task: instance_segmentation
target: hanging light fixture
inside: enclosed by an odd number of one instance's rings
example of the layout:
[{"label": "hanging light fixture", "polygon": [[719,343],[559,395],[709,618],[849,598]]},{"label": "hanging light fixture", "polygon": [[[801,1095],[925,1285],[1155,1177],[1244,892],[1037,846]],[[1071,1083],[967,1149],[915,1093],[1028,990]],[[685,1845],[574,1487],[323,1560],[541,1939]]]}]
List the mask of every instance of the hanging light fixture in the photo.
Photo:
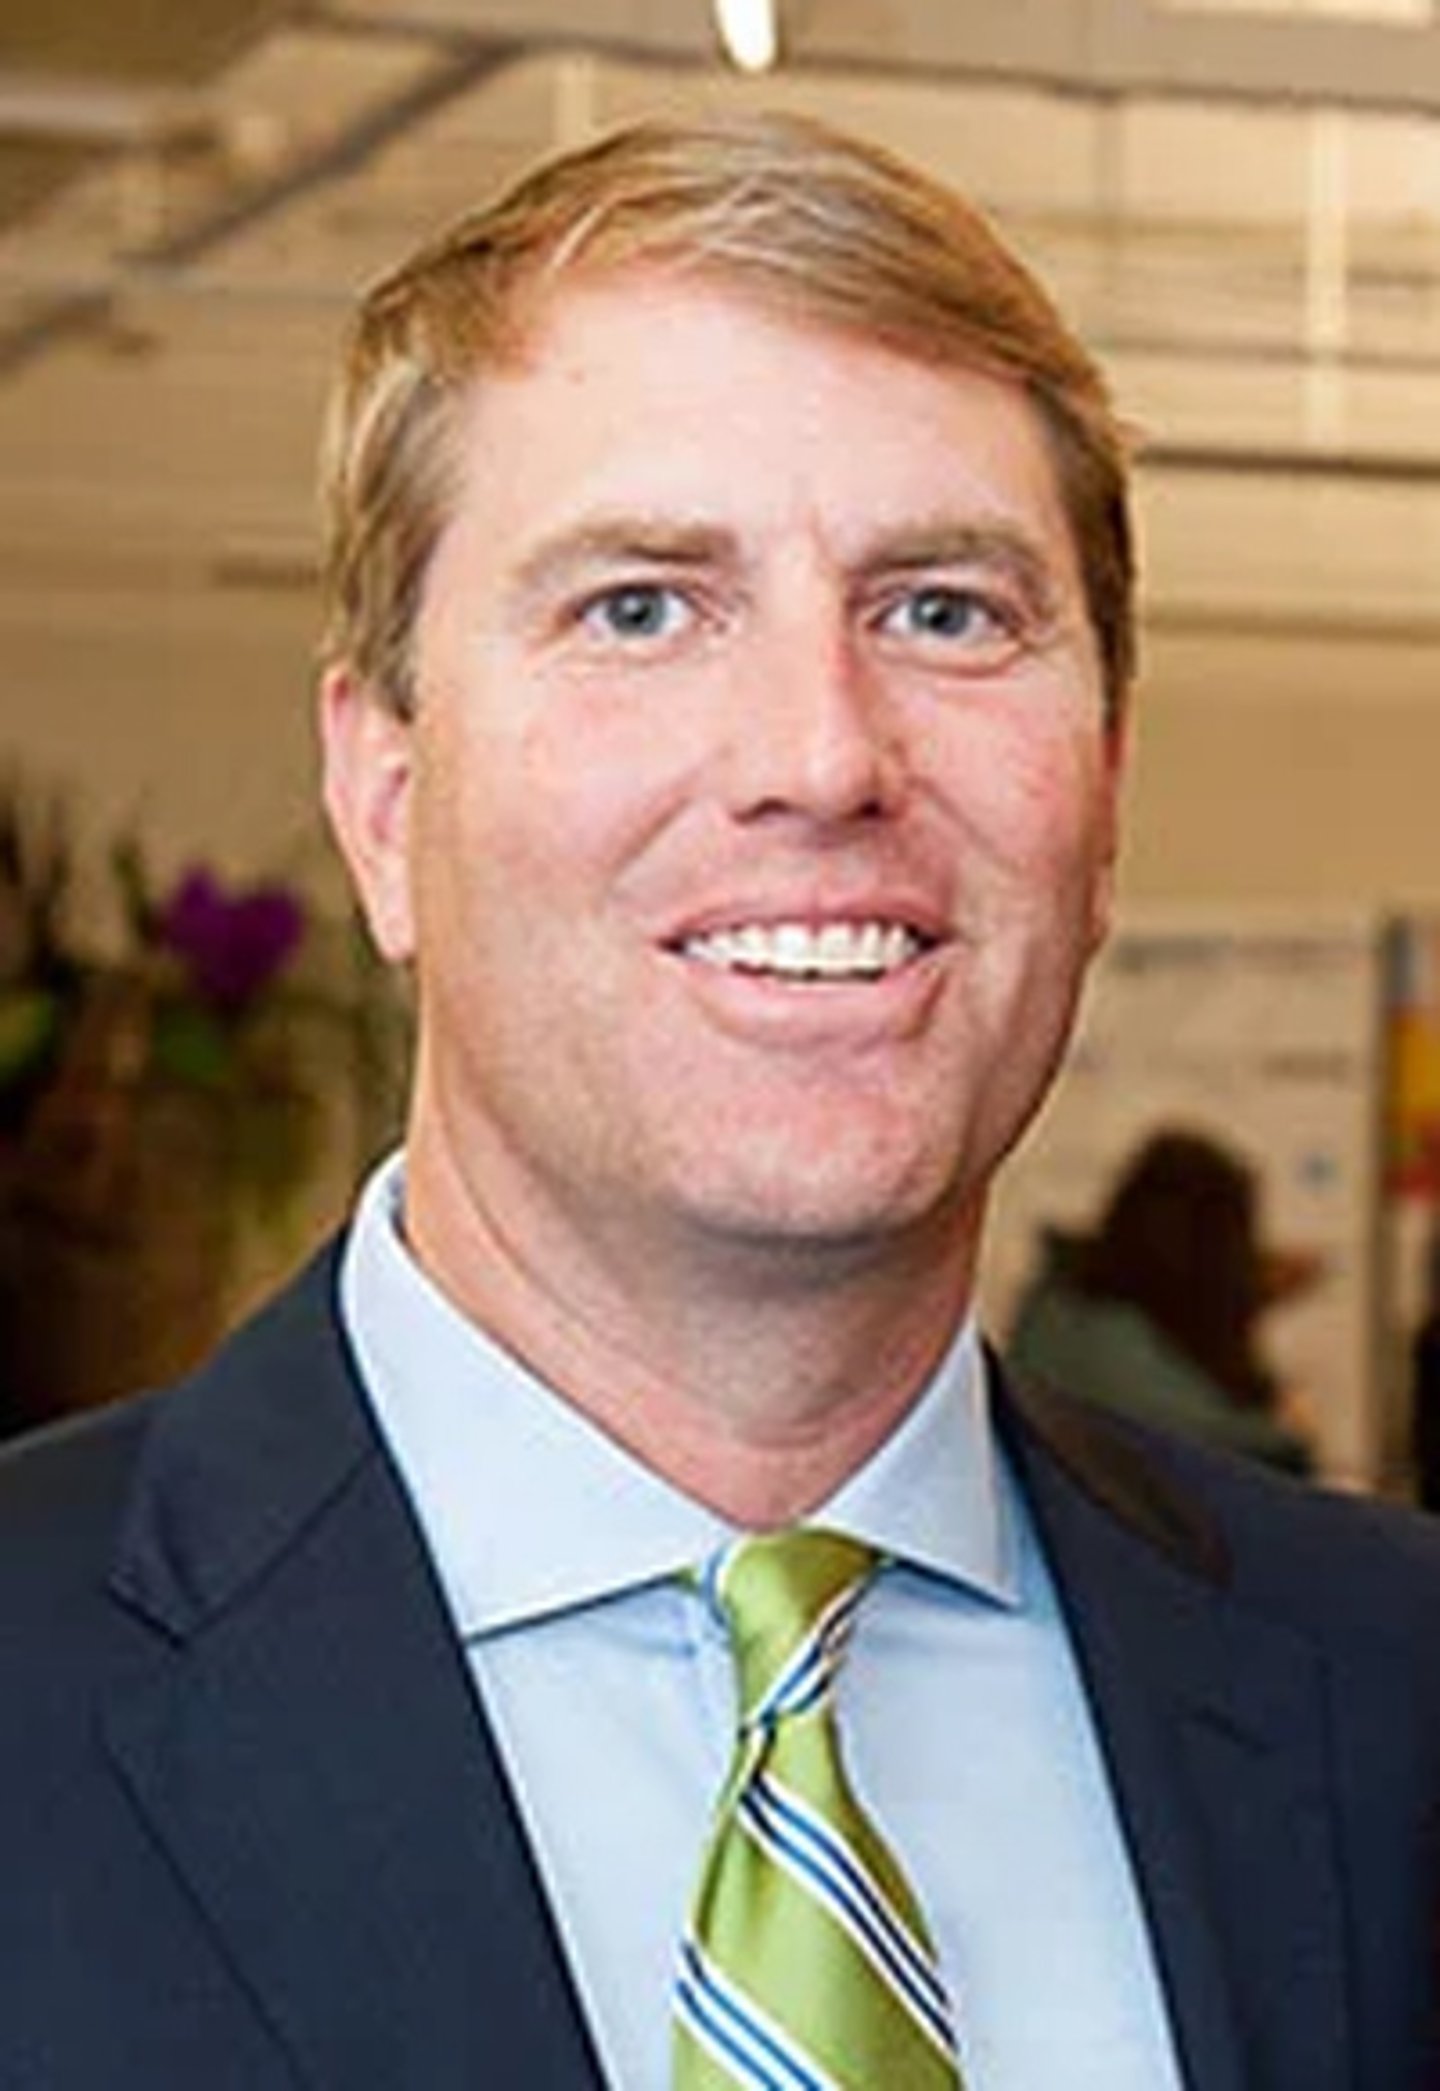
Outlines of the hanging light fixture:
[{"label": "hanging light fixture", "polygon": [[713,0],[717,32],[728,58],[739,70],[749,73],[760,73],[770,70],[776,63],[779,47],[777,14],[778,0]]}]

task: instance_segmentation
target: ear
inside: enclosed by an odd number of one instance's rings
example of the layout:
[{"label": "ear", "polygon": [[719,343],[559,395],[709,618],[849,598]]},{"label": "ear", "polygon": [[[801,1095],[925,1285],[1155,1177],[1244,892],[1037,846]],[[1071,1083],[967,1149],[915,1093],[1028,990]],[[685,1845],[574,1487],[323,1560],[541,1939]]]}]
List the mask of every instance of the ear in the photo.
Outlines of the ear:
[{"label": "ear", "polygon": [[319,688],[319,715],[324,805],[379,952],[394,963],[414,955],[414,927],[411,894],[409,834],[414,763],[413,727],[343,665],[328,669]]},{"label": "ear", "polygon": [[1121,713],[1105,723],[1100,758],[1097,864],[1092,891],[1091,920],[1091,951],[1097,951],[1109,935],[1113,916],[1120,845],[1122,798],[1129,769],[1132,712],[1128,698]]}]

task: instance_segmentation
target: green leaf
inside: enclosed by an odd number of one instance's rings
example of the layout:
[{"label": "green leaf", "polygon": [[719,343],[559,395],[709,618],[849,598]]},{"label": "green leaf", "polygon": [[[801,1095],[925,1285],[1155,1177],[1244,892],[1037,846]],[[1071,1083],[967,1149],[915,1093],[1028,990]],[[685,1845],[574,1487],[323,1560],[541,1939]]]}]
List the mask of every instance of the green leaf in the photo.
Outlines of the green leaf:
[{"label": "green leaf", "polygon": [[202,1087],[215,1088],[225,1086],[233,1077],[235,1067],[232,1040],[210,1009],[187,1001],[163,1002],[156,1010],[152,1039],[152,1065],[157,1073]]},{"label": "green leaf", "polygon": [[40,1064],[51,1049],[58,1034],[61,1013],[59,997],[45,990],[20,988],[0,995],[0,1087],[19,1080]]}]

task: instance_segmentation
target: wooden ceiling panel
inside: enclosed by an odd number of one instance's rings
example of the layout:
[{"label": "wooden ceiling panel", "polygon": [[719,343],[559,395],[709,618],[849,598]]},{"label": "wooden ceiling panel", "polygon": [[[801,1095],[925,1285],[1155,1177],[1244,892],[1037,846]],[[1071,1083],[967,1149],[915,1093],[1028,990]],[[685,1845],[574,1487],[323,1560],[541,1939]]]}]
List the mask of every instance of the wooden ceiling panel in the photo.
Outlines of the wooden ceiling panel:
[{"label": "wooden ceiling panel", "polygon": [[43,4],[10,6],[0,24],[0,67],[52,76],[66,71],[87,78],[141,83],[190,84],[207,78],[286,11],[282,0],[43,0]]}]

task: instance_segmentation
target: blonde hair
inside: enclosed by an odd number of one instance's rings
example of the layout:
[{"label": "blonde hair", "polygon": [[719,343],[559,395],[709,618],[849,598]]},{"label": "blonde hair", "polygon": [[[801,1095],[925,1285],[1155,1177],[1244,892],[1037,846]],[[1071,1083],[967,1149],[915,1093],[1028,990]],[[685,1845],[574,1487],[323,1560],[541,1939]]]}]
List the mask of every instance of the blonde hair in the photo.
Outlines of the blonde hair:
[{"label": "blonde hair", "polygon": [[1020,383],[1040,415],[1077,552],[1112,719],[1117,718],[1134,671],[1134,584],[1125,447],[1102,376],[1040,285],[966,200],[878,148],[802,118],[770,116],[686,124],[644,122],[539,165],[493,203],[466,215],[377,282],[357,308],[328,414],[323,460],[325,659],[345,663],[398,713],[414,704],[413,634],[426,567],[452,501],[456,404],[482,372],[515,362],[560,287],[648,264],[702,272],[780,314],[870,340],[932,366],[979,369]]}]

